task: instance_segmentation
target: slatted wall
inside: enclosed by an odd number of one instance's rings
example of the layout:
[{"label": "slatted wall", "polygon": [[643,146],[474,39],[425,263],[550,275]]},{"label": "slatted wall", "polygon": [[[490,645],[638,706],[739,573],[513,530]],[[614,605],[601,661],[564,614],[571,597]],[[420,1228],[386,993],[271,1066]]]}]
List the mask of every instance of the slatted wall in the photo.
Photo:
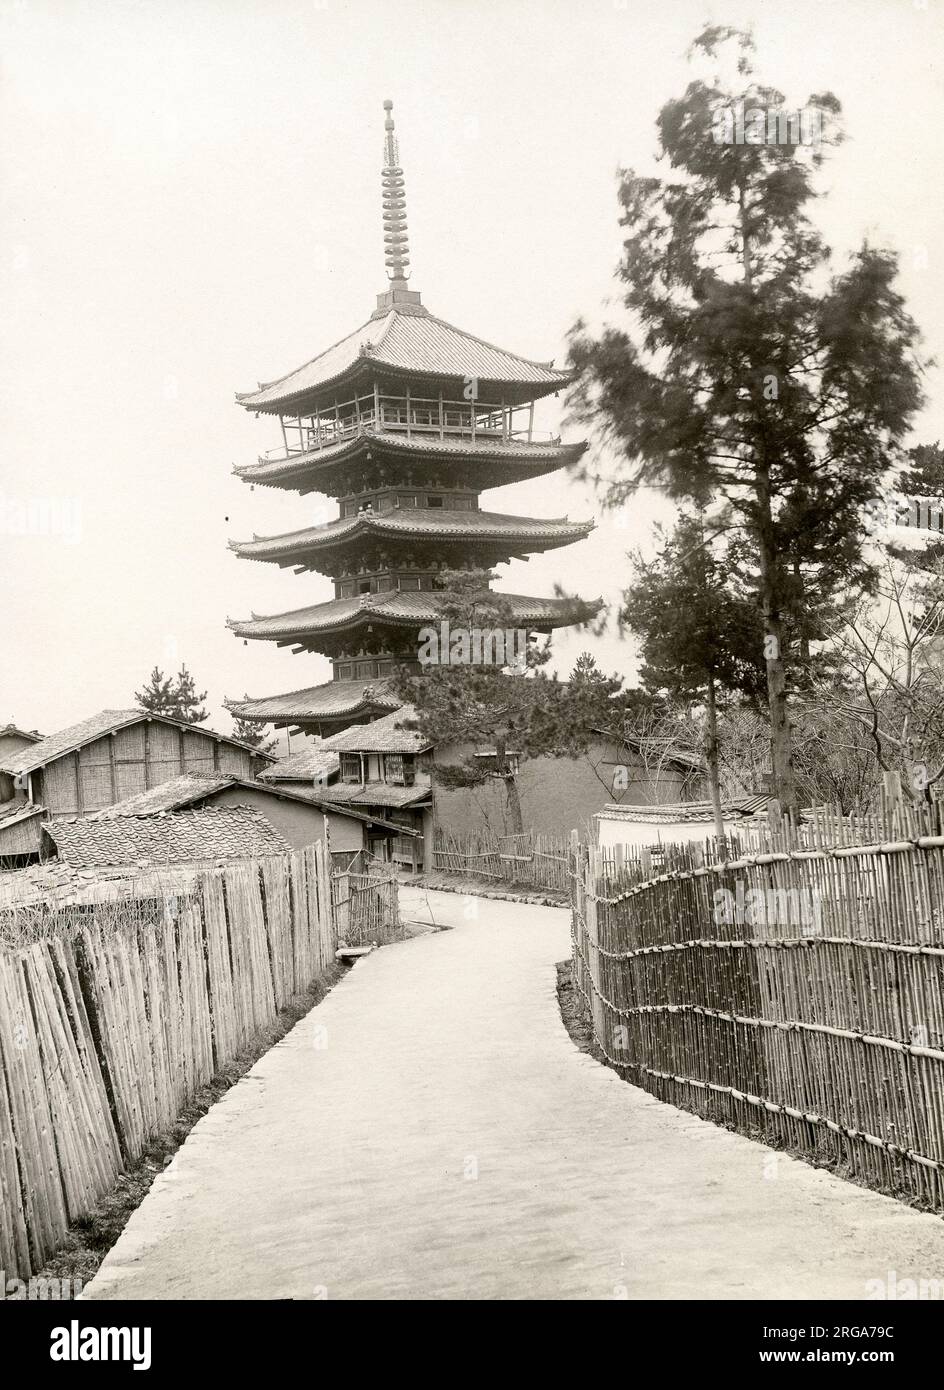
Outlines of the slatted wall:
[{"label": "slatted wall", "polygon": [[90,1209],[126,1165],[140,1156],[149,1140],[170,1125],[184,1103],[334,960],[336,937],[332,911],[329,857],[320,843],[288,856],[235,865],[201,876],[192,892],[169,887],[165,893],[88,910],[77,908],[44,928],[32,911],[29,935],[39,938],[17,950],[0,950],[0,1270],[23,1279],[45,1262],[75,1219]]}]

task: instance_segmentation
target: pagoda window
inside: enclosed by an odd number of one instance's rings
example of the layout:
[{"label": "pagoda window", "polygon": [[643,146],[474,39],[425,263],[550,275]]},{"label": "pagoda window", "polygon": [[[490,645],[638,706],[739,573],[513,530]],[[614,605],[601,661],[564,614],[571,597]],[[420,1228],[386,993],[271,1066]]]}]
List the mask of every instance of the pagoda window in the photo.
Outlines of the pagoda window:
[{"label": "pagoda window", "polygon": [[359,783],[363,782],[362,771],[362,764],[360,755],[355,752],[341,752],[340,757],[340,765],[339,772],[341,781],[347,783]]},{"label": "pagoda window", "polygon": [[370,580],[358,581],[358,594],[368,594],[372,592],[373,584]]},{"label": "pagoda window", "polygon": [[343,502],[342,512],[342,516],[347,517],[356,515],[359,509],[359,503],[355,500]]},{"label": "pagoda window", "polygon": [[473,510],[473,498],[463,495],[459,495],[451,499],[451,505],[453,509],[458,510],[470,511]]},{"label": "pagoda window", "polygon": [[421,579],[417,576],[401,576],[398,580],[398,588],[402,591],[418,591],[421,587]]},{"label": "pagoda window", "polygon": [[384,494],[377,499],[377,509],[383,513],[392,509],[394,505],[394,500],[390,494]]},{"label": "pagoda window", "polygon": [[336,678],[340,680],[349,680],[353,678],[353,665],[350,663],[336,665]]},{"label": "pagoda window", "polygon": [[417,508],[417,496],[414,494],[404,494],[402,493],[397,495],[397,499],[396,503],[398,507],[405,508]]},{"label": "pagoda window", "polygon": [[389,592],[395,589],[395,582],[392,576],[386,575],[377,580],[376,587],[376,592]]},{"label": "pagoda window", "polygon": [[432,495],[427,495],[426,502],[427,507],[432,508],[443,508],[444,504],[444,499],[442,496]]},{"label": "pagoda window", "polygon": [[357,679],[371,679],[377,676],[376,663],[372,661],[364,661],[355,664],[355,675]]}]

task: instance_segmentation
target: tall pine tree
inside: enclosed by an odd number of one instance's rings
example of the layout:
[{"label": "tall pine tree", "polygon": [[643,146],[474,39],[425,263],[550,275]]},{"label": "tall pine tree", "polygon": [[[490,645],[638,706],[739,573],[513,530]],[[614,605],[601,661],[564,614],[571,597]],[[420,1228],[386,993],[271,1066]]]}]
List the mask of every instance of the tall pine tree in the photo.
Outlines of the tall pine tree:
[{"label": "tall pine tree", "polygon": [[[829,252],[807,214],[824,150],[839,140],[839,102],[830,93],[809,98],[806,111],[820,120],[825,133],[812,145],[767,138],[766,114],[784,110],[784,96],[756,78],[750,37],[729,28],[712,27],[695,40],[693,55],[718,67],[734,50],[736,77],[698,78],[662,109],[657,124],[661,155],[674,173],[665,180],[622,171],[619,195],[626,238],[620,272],[632,326],[593,336],[579,323],[573,333],[571,357],[581,376],[574,398],[580,416],[601,426],[626,462],[606,493],[607,503],[619,507],[641,484],[664,488],[672,498],[723,505],[755,561],[752,585],[761,623],[775,789],[785,807],[796,805],[787,689],[802,680],[810,642],[823,637],[824,617],[843,588],[871,583],[862,516],[893,464],[921,395],[914,350],[918,332],[895,287],[895,255],[864,245],[843,269],[830,273]],[[745,142],[738,144],[729,114],[764,112],[764,131],[751,119]]]}]

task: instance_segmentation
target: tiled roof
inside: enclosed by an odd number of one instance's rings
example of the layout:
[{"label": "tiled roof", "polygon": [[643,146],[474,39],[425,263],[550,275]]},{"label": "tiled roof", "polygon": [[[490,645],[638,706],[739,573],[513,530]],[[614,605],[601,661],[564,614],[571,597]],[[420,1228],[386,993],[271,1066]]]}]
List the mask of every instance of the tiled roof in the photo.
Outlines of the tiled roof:
[{"label": "tiled roof", "polygon": [[[159,816],[182,810],[203,801],[209,801],[223,791],[235,788],[267,796],[275,800],[302,802],[324,810],[320,787],[315,787],[313,773],[305,778],[297,771],[294,779],[286,777],[284,781],[266,782],[259,779],[249,780],[226,774],[184,774],[146,792],[138,794],[97,813],[89,819],[100,820],[130,817]],[[354,820],[374,823],[396,831],[396,826],[348,807],[338,806],[337,813]],[[336,771],[339,762],[339,756],[324,754],[325,760],[331,760]],[[0,832],[5,824],[0,820]]]},{"label": "tiled roof", "polygon": [[382,317],[370,319],[355,331],[296,370],[252,392],[236,394],[238,402],[250,410],[270,409],[335,382],[364,358],[377,365],[436,376],[458,377],[556,390],[573,379],[571,373],[554,370],[550,363],[528,360],[454,327],[423,310],[406,313],[394,307]]},{"label": "tiled roof", "polygon": [[375,806],[402,808],[428,801],[432,793],[429,786],[400,787],[381,782],[369,782],[362,784],[337,783],[318,791],[318,798],[324,802],[355,806],[363,808]]},{"label": "tiled roof", "polygon": [[32,771],[111,732],[147,719],[204,734],[209,737],[242,748],[267,762],[274,761],[271,757],[226,735],[222,735],[200,725],[195,725],[137,708],[129,709],[106,709],[77,724],[68,727],[30,746],[9,755],[0,764],[0,771],[16,774]]},{"label": "tiled roof", "polygon": [[[435,621],[439,617],[441,605],[449,596],[432,591],[417,591],[367,595],[335,600],[282,614],[245,620],[228,620],[228,625],[238,636],[263,639],[293,638],[297,635],[336,631],[379,619],[392,624],[413,625]],[[510,620],[515,623],[539,628],[570,625],[575,621],[569,601],[501,593],[497,596],[511,605]],[[602,604],[602,600],[583,604],[587,617],[593,616]]]},{"label": "tiled roof", "polygon": [[290,852],[289,844],[261,813],[248,807],[235,806],[175,812],[161,815],[48,822],[46,829],[56,844],[60,858],[75,868],[124,865],[189,863],[237,858],[254,858]]},{"label": "tiled roof", "polygon": [[93,819],[110,819],[126,816],[143,816],[178,810],[200,801],[233,784],[241,785],[240,779],[225,773],[211,773],[185,772],[152,788],[131,796],[96,813]]},{"label": "tiled roof", "polygon": [[229,702],[227,706],[238,717],[267,722],[287,723],[323,718],[327,720],[377,708],[396,710],[402,702],[393,694],[385,681],[332,680],[323,684],[279,695]]},{"label": "tiled roof", "polygon": [[[648,805],[607,804],[595,817],[602,820],[625,821],[652,824],[712,823],[714,816],[711,801],[679,803],[663,803]],[[722,802],[722,812],[725,819],[740,819],[766,810],[770,797],[764,794]]]},{"label": "tiled roof", "polygon": [[304,749],[277,762],[260,774],[259,780],[268,783],[295,782],[313,782],[317,779],[326,781],[339,768],[339,758],[337,753],[321,746]]},{"label": "tiled roof", "polygon": [[17,737],[26,739],[33,743],[41,741],[44,736],[35,731],[26,731],[11,723],[0,727],[0,738],[5,737]]},{"label": "tiled roof", "polygon": [[291,533],[269,537],[256,537],[250,542],[230,542],[230,548],[243,558],[272,559],[304,550],[329,546],[345,539],[370,533],[383,537],[416,536],[481,540],[521,541],[540,544],[545,547],[561,546],[586,537],[594,527],[594,522],[569,522],[566,518],[549,520],[472,510],[403,508],[384,512],[364,512]]},{"label": "tiled roof", "polygon": [[262,484],[307,472],[318,466],[329,466],[374,446],[384,452],[421,453],[439,457],[507,462],[511,469],[521,470],[532,464],[537,472],[551,471],[544,466],[551,463],[555,469],[575,461],[586,451],[587,443],[528,443],[516,440],[508,442],[465,438],[440,438],[414,433],[373,432],[366,429],[361,433],[322,449],[283,458],[261,459],[255,464],[233,466],[234,474],[247,481]]},{"label": "tiled roof", "polygon": [[431,741],[418,731],[403,727],[406,721],[416,719],[416,709],[411,705],[404,705],[394,713],[366,724],[354,726],[325,740],[322,746],[337,751],[417,753],[432,747]]},{"label": "tiled roof", "polygon": [[10,828],[37,815],[44,814],[45,809],[42,805],[20,800],[13,800],[0,804],[0,832],[5,831]]}]

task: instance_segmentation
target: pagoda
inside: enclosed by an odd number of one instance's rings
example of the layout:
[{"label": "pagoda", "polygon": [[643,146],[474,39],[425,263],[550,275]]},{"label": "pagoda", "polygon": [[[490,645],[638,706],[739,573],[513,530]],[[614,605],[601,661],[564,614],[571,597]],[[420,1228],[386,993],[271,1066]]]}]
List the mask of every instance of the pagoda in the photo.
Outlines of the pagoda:
[{"label": "pagoda", "polygon": [[[388,714],[400,705],[388,682],[397,666],[416,666],[419,628],[437,620],[444,594],[441,571],[486,568],[586,538],[594,523],[539,519],[482,510],[481,491],[554,472],[580,458],[587,445],[539,435],[534,426],[535,403],[569,384],[573,375],[494,346],[435,317],[409,287],[409,254],[403,170],[400,165],[391,102],[387,101],[382,179],[383,224],[388,285],[365,324],[290,374],[236,397],[244,409],[278,417],[283,442],[277,450],[233,471],[248,484],[326,495],[338,501],[337,519],[285,534],[229,543],[238,556],[328,576],[334,584],[334,599],[276,615],[227,621],[236,636],[325,655],[333,665],[333,680],[287,694],[229,702],[229,709],[244,719],[326,736]],[[574,606],[565,600],[503,594],[518,627],[543,634],[575,622]],[[578,617],[598,612],[600,602],[584,605]]]}]

